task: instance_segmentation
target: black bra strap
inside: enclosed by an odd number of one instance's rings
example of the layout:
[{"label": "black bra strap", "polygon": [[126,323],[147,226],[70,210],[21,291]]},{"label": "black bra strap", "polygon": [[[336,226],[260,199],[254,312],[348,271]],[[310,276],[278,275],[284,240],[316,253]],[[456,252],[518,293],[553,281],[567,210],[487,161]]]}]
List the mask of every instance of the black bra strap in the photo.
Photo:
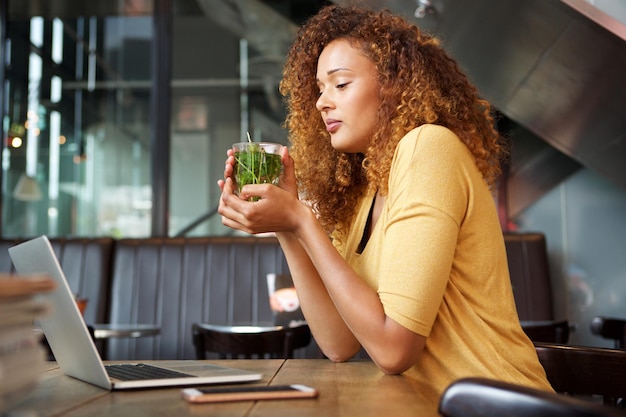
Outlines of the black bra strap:
[{"label": "black bra strap", "polygon": [[373,212],[376,200],[376,196],[374,196],[369,212],[365,227],[363,233],[362,238],[358,246],[357,251],[358,254],[361,254],[365,248],[369,239],[371,226],[373,219]]}]

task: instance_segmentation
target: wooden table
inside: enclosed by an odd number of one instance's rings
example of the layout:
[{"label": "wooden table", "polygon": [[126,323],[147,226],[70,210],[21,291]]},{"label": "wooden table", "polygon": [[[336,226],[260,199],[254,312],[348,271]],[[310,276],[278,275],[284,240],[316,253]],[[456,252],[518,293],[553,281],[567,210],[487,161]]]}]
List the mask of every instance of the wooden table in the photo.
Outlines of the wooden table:
[{"label": "wooden table", "polygon": [[261,372],[264,379],[252,385],[270,385],[300,383],[318,388],[319,398],[313,399],[272,400],[208,404],[190,404],[181,399],[179,388],[109,392],[66,376],[52,363],[42,376],[39,386],[13,411],[17,415],[29,413],[38,417],[58,416],[67,417],[130,416],[201,416],[292,417],[323,416],[342,417],[367,416],[421,417],[438,416],[435,406],[424,403],[414,385],[406,377],[383,375],[371,361],[363,360],[337,364],[325,359],[277,359],[263,360],[214,360],[206,362]]}]

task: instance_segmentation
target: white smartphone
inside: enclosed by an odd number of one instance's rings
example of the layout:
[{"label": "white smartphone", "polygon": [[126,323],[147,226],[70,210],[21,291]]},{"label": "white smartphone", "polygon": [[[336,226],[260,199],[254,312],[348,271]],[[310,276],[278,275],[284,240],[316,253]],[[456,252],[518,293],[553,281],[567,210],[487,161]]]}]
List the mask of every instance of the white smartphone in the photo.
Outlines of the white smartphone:
[{"label": "white smartphone", "polygon": [[209,387],[187,388],[181,391],[183,398],[187,401],[194,403],[224,402],[235,401],[246,401],[255,400],[278,399],[314,398],[318,396],[318,391],[314,388],[308,386],[296,384],[290,385],[260,386],[249,386]]}]

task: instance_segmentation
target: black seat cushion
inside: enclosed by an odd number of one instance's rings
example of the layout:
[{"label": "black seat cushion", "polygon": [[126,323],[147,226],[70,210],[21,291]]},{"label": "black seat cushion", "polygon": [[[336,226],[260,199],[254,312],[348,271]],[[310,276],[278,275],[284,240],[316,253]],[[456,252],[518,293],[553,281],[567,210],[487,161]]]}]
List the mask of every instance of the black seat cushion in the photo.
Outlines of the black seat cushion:
[{"label": "black seat cushion", "polygon": [[596,404],[561,395],[508,383],[482,378],[465,378],[452,383],[443,394],[439,406],[439,412],[445,417],[501,417],[505,416],[518,417],[597,417],[624,416],[616,409]]}]

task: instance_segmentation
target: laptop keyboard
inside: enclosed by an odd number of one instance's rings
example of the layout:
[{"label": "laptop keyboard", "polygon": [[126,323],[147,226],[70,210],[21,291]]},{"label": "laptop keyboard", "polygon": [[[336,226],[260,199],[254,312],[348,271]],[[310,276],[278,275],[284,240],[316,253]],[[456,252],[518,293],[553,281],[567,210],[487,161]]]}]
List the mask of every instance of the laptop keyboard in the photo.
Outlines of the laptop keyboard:
[{"label": "laptop keyboard", "polygon": [[138,364],[126,364],[106,365],[105,368],[110,377],[128,381],[137,380],[160,379],[190,377],[195,377],[192,375],[146,364],[140,363]]}]

